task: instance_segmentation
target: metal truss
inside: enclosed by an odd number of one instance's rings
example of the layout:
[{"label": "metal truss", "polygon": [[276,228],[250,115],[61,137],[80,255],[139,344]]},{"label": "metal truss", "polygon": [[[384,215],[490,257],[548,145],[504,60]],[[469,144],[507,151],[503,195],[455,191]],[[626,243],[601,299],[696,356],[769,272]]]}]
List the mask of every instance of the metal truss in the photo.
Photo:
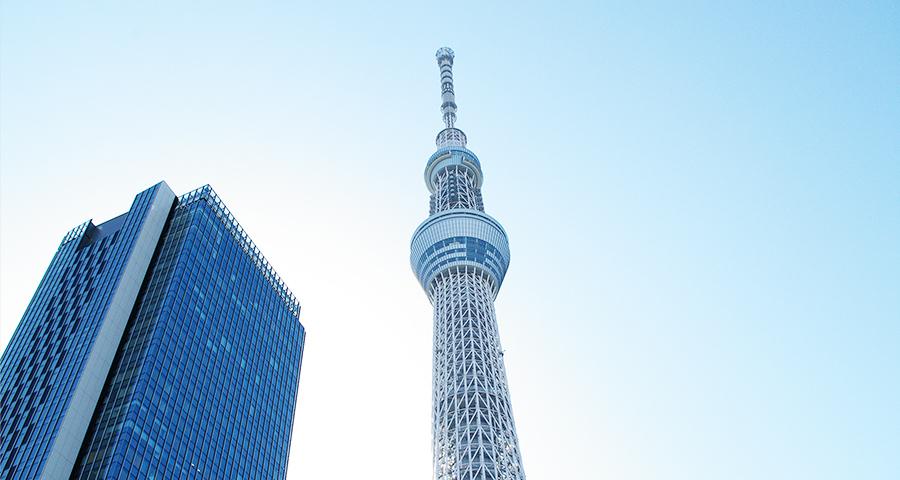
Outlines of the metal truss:
[{"label": "metal truss", "polygon": [[481,271],[473,268],[457,267],[439,274],[434,283],[433,435],[435,479],[440,480],[525,480],[514,423],[494,308],[494,292],[491,279]]},{"label": "metal truss", "polygon": [[431,205],[430,214],[433,215],[440,212],[452,209],[472,209],[484,212],[483,202],[480,188],[476,186],[476,176],[469,168],[458,166],[451,166],[437,173],[433,181],[435,192],[431,197]]}]

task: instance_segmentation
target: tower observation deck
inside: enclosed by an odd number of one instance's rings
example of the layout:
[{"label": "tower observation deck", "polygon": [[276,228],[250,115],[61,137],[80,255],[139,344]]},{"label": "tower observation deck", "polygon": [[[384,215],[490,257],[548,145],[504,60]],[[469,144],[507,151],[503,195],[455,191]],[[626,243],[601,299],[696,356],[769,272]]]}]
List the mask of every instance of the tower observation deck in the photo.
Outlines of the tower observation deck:
[{"label": "tower observation deck", "polygon": [[431,194],[429,217],[415,230],[411,243],[410,265],[434,308],[433,393],[433,447],[434,479],[439,480],[525,480],[513,417],[494,304],[509,264],[510,254],[506,232],[498,222],[484,212],[481,190],[483,174],[478,157],[466,147],[466,135],[455,127],[457,109],[452,77],[453,51],[444,46],[435,53],[441,74],[442,112],[445,127],[436,137],[437,151],[429,158],[425,170],[425,183]]}]

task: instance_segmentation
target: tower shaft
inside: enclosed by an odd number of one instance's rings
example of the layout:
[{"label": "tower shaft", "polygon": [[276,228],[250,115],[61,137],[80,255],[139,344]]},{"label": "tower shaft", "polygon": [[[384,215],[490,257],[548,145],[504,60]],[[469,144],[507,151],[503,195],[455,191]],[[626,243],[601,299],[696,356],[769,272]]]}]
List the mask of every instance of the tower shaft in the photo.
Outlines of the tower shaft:
[{"label": "tower shaft", "polygon": [[433,439],[435,479],[524,479],[510,401],[494,306],[494,297],[489,278],[473,269],[459,268],[442,273],[436,280],[434,288]]}]

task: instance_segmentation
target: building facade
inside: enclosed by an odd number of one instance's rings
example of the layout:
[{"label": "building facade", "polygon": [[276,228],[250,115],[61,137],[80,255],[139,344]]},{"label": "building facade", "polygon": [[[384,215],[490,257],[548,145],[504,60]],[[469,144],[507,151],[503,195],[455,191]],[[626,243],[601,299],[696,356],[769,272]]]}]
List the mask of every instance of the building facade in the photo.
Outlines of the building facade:
[{"label": "building facade", "polygon": [[483,174],[478,157],[466,147],[466,134],[454,127],[457,109],[452,77],[453,51],[445,47],[438,50],[436,55],[441,74],[442,110],[445,127],[436,138],[437,150],[426,163],[425,181],[430,193],[430,216],[416,229],[411,242],[411,266],[434,308],[433,393],[433,448],[434,478],[438,480],[525,480],[513,416],[494,306],[495,300],[509,265],[510,255],[507,235],[499,223],[484,212],[481,190]]},{"label": "building facade", "polygon": [[138,194],[129,212],[99,225],[87,222],[65,236],[0,361],[0,479],[63,479],[285,478],[305,333],[299,321],[299,304],[209,185],[177,198],[164,182]]}]

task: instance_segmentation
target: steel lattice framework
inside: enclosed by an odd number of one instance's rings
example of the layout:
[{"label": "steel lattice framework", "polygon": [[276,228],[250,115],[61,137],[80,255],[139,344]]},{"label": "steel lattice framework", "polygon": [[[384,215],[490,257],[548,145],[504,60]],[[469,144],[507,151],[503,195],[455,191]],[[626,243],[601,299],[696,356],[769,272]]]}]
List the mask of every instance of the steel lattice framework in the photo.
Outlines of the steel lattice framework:
[{"label": "steel lattice framework", "polygon": [[466,135],[455,127],[456,107],[452,79],[453,51],[444,46],[436,54],[441,73],[442,89],[442,113],[446,128],[436,136],[437,150],[428,161],[425,173],[426,184],[431,192],[430,215],[415,231],[411,245],[411,266],[434,307],[433,408],[433,425],[434,479],[439,480],[525,480],[514,422],[494,306],[494,302],[508,267],[510,255],[506,233],[498,222],[484,213],[481,191],[483,176],[479,160],[466,146]]}]

